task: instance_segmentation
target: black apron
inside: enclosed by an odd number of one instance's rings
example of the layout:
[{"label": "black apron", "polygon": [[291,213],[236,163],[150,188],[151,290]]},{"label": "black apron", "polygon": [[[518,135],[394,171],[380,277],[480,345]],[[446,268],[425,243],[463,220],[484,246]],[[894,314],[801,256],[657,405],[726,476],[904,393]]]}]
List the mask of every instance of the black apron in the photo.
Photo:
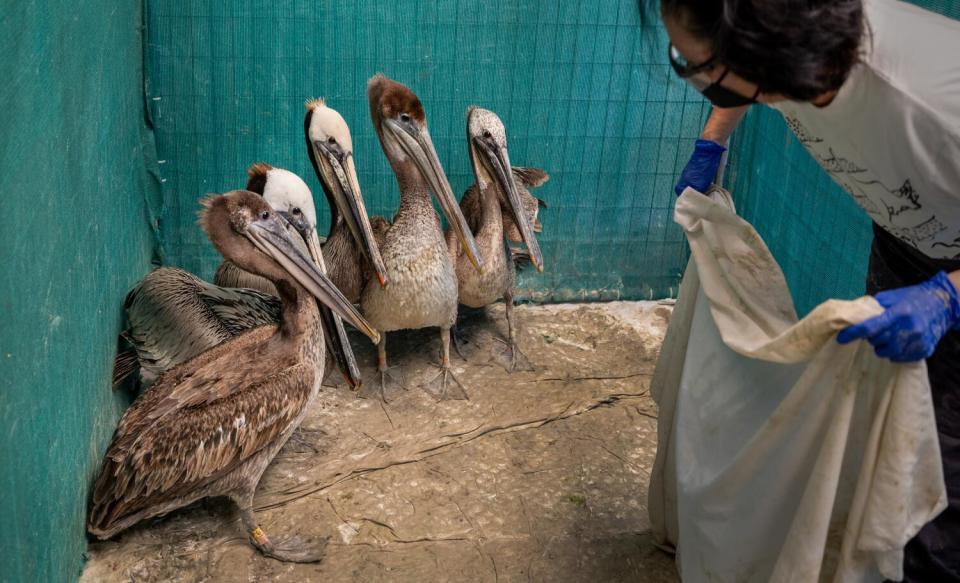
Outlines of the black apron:
[{"label": "black apron", "polygon": [[[906,547],[904,563],[905,581],[913,583],[939,583],[960,582],[960,331],[948,332],[940,342],[935,353],[927,362],[941,450],[949,507],[934,520],[926,525]],[[867,281],[867,293],[874,295],[880,291],[914,285],[930,279],[939,271],[949,272],[960,270],[960,260],[936,260],[928,257],[874,224],[874,239],[869,262]]]}]

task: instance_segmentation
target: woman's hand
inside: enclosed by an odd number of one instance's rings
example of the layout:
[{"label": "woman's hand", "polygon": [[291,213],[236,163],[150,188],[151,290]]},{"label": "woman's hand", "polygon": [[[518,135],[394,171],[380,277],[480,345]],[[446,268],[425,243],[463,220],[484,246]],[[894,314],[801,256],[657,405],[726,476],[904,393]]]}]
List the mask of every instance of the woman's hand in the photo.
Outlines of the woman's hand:
[{"label": "woman's hand", "polygon": [[693,188],[699,192],[704,193],[708,190],[716,175],[726,148],[720,144],[707,139],[698,139],[693,153],[682,173],[678,182],[675,186],[675,192],[678,197],[688,186]]},{"label": "woman's hand", "polygon": [[877,355],[895,362],[912,362],[926,359],[932,356],[941,338],[951,329],[960,329],[960,300],[957,288],[945,272],[940,272],[929,281],[913,286],[886,291],[877,294],[876,299],[886,309],[883,314],[842,330],[836,338],[841,345],[859,339],[867,339],[874,348]]},{"label": "woman's hand", "polygon": [[700,137],[697,141],[692,155],[675,187],[675,192],[678,197],[689,186],[702,193],[707,191],[715,178],[725,150],[725,146],[731,135],[746,113],[748,106],[736,108],[713,108]]}]

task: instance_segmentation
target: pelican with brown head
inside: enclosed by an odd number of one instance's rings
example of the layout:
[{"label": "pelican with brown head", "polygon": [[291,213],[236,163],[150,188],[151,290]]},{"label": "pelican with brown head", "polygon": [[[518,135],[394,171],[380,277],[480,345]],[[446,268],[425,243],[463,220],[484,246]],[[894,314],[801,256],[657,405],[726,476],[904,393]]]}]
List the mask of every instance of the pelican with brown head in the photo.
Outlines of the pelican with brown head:
[{"label": "pelican with brown head", "polygon": [[[477,245],[455,198],[432,143],[423,106],[418,97],[407,87],[382,75],[376,75],[368,82],[368,97],[372,121],[382,147],[396,175],[400,191],[400,206],[386,235],[381,250],[390,284],[386,288],[368,283],[361,297],[361,307],[366,317],[380,332],[431,327],[440,327],[442,347],[440,370],[434,378],[423,385],[426,390],[441,399],[466,397],[466,390],[450,369],[449,352],[450,330],[455,323],[457,312],[457,278],[431,198],[433,193],[466,257],[476,269],[481,269],[482,261]],[[401,384],[386,365],[385,335],[380,342],[378,367],[381,373],[381,391],[393,384]]]},{"label": "pelican with brown head", "polygon": [[94,488],[87,529],[100,539],[109,538],[140,521],[162,515],[206,497],[225,496],[237,503],[251,543],[264,554],[284,561],[311,562],[321,560],[322,547],[304,548],[291,542],[274,544],[258,524],[252,510],[253,494],[264,470],[297,427],[319,392],[325,354],[319,301],[378,343],[380,337],[308,256],[300,251],[287,230],[287,224],[261,196],[248,191],[237,191],[205,200],[200,222],[219,251],[241,268],[271,280],[278,292],[282,303],[279,326],[260,326],[169,370],[126,411],[107,450]]}]

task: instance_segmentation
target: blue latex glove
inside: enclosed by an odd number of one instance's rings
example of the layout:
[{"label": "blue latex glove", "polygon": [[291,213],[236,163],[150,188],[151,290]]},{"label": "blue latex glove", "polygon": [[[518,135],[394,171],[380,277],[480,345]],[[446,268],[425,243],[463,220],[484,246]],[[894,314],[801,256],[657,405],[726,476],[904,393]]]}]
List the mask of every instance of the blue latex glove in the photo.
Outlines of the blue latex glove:
[{"label": "blue latex glove", "polygon": [[698,139],[695,144],[694,152],[684,169],[674,190],[677,196],[681,195],[685,188],[689,186],[702,193],[707,192],[715,177],[720,165],[722,155],[727,149],[723,146],[710,140]]},{"label": "blue latex glove", "polygon": [[865,338],[873,345],[878,356],[897,362],[912,362],[930,358],[940,340],[950,329],[960,329],[960,301],[957,290],[945,272],[941,272],[928,281],[917,285],[882,292],[876,295],[876,300],[886,309],[883,314],[842,330],[837,337],[838,343],[845,344],[857,339]]}]

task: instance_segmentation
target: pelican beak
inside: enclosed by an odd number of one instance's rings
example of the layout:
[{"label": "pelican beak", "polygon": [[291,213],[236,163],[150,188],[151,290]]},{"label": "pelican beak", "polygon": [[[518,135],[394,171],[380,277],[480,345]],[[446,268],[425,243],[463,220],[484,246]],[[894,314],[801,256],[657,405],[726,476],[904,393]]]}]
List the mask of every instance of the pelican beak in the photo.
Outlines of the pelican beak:
[{"label": "pelican beak", "polygon": [[370,262],[381,286],[385,287],[387,283],[386,268],[375,240],[359,184],[352,154],[344,151],[338,145],[320,141],[313,141],[314,156],[317,161],[317,166],[322,176],[319,177],[329,189],[354,238]]},{"label": "pelican beak", "polygon": [[[315,227],[309,224],[304,216],[296,217],[285,211],[275,211],[293,227],[302,239],[306,249],[314,263],[319,266],[321,271],[325,274],[326,268],[318,235]],[[297,247],[300,248],[299,241]]]},{"label": "pelican beak", "polygon": [[389,117],[382,123],[386,130],[401,146],[406,153],[413,158],[421,174],[425,177],[434,193],[448,222],[461,242],[464,252],[477,270],[483,272],[482,259],[472,233],[469,228],[438,158],[427,128],[403,123]]},{"label": "pelican beak", "polygon": [[[336,365],[352,388],[357,389],[362,384],[362,380],[356,359],[340,316],[334,314],[330,308],[321,302],[320,307],[325,340]],[[316,228],[309,225],[304,217],[294,217],[287,212],[277,211],[298,233],[306,245],[307,250],[314,263],[319,269],[322,274],[326,274],[326,268]]]},{"label": "pelican beak", "polygon": [[312,227],[305,239],[309,253],[315,264],[321,267],[322,271],[326,274],[326,268],[321,249],[321,245],[319,239],[316,229]]},{"label": "pelican beak", "polygon": [[508,208],[526,246],[532,263],[540,273],[544,270],[542,254],[535,233],[535,228],[529,220],[523,206],[511,167],[507,149],[498,145],[491,140],[486,140],[480,137],[472,137],[472,143],[481,155],[482,162],[499,186],[501,191],[505,196]]},{"label": "pelican beak", "polygon": [[379,343],[380,335],[360,314],[326,275],[321,268],[299,250],[285,227],[283,218],[272,215],[266,219],[258,219],[248,226],[244,234],[260,251],[268,255],[323,304],[366,335],[375,343]]}]

